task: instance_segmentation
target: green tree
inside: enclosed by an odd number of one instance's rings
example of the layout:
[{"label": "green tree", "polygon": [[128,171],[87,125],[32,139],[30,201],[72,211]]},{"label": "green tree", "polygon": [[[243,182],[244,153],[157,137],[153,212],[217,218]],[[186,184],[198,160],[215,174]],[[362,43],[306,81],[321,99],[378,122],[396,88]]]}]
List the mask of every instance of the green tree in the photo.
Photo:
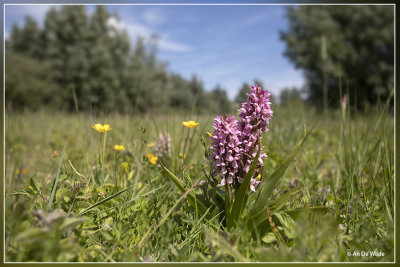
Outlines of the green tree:
[{"label": "green tree", "polygon": [[63,98],[64,96],[59,94],[59,87],[52,79],[50,72],[50,68],[45,64],[35,59],[20,55],[14,52],[8,51],[5,62],[5,91],[6,103],[11,104],[14,110],[19,110],[27,108],[34,110],[44,106],[50,106],[58,109],[63,108]]},{"label": "green tree", "polygon": [[208,102],[204,89],[202,82],[198,79],[196,75],[193,75],[190,81],[188,86],[191,93],[193,96],[195,102],[196,100],[195,106],[197,109],[197,111],[203,110],[207,108],[208,106]]},{"label": "green tree", "polygon": [[170,104],[172,108],[187,109],[187,110],[191,109],[194,99],[194,97],[192,93],[188,90],[188,85],[189,87],[188,81],[181,77],[180,75],[176,74],[172,74],[170,77],[170,85],[171,89]]},{"label": "green tree", "polygon": [[280,103],[283,105],[291,105],[302,102],[302,91],[296,88],[284,88],[280,93]]},{"label": "green tree", "polygon": [[251,87],[247,82],[243,83],[238,93],[235,98],[235,103],[239,104],[239,105],[244,102],[245,102],[247,98],[247,93],[248,95],[251,91]]},{"label": "green tree", "polygon": [[110,30],[108,25],[108,21],[111,16],[107,10],[106,7],[99,5],[94,12],[89,21],[88,33],[89,43],[92,46],[88,50],[88,60],[90,65],[89,72],[89,77],[91,96],[90,101],[98,106],[102,109],[111,110],[116,106],[116,102],[117,90],[119,89],[119,85],[117,73],[114,67],[113,54],[112,56],[111,49],[112,39],[110,35]]},{"label": "green tree", "polygon": [[[239,90],[239,91],[235,98],[234,102],[238,104],[240,104],[246,101],[247,99],[247,93],[248,95],[251,91],[251,86],[249,83],[245,82],[244,82]],[[269,88],[264,88],[264,86],[262,81],[258,79],[254,79],[252,85],[258,85],[262,87],[263,89],[267,89]]]},{"label": "green tree", "polygon": [[167,107],[169,103],[168,76],[165,63],[158,61],[156,57],[156,43],[151,39],[149,44],[146,44],[143,38],[139,37],[136,44],[131,60],[131,71],[133,82],[132,89],[130,93],[130,99],[132,100],[134,108],[140,112],[144,112],[152,110],[161,110]]},{"label": "green tree", "polygon": [[[197,111],[207,110],[210,106],[220,107],[214,103],[210,93],[206,93],[202,82],[194,74],[189,81],[177,74],[169,73],[167,69],[167,64],[157,58],[157,46],[158,38],[155,34],[146,40],[139,36],[136,43],[132,46],[126,30],[121,25],[118,14],[110,14],[104,6],[98,6],[90,17],[84,6],[64,6],[59,9],[51,8],[46,15],[44,26],[42,30],[33,19],[27,17],[24,27],[13,26],[10,40],[6,42],[7,50],[20,54],[27,58],[35,58],[48,67],[47,71],[51,81],[57,84],[53,92],[65,103],[67,108],[73,109],[75,90],[80,110],[88,110],[92,107],[102,111],[145,112],[154,110],[161,111],[171,107],[188,110],[192,108],[194,104]],[[15,103],[30,103],[30,93],[16,95],[21,101]],[[227,96],[217,90],[217,97],[224,107]],[[41,94],[39,90],[35,90],[35,97],[45,101],[46,93]],[[28,91],[29,85],[21,86],[17,87]],[[13,69],[9,63],[7,66],[12,73]],[[32,72],[33,78],[39,76]]]},{"label": "green tree", "polygon": [[59,10],[52,8],[46,15],[44,31],[46,43],[46,50],[45,59],[46,63],[50,65],[52,74],[55,80],[67,96],[65,100],[72,106],[73,100],[72,89],[75,88],[80,104],[83,108],[87,108],[91,90],[89,82],[90,77],[89,72],[90,64],[89,66],[88,52],[90,45],[88,42],[88,27],[86,11],[84,6],[64,6]]},{"label": "green tree", "polygon": [[287,46],[284,55],[294,62],[296,67],[303,69],[307,80],[308,94],[308,99],[317,105],[326,104],[336,105],[340,102],[339,83],[339,77],[343,79],[343,84],[348,84],[350,99],[356,99],[360,106],[363,102],[376,103],[379,97],[384,98],[388,97],[393,87],[394,34],[393,30],[394,22],[394,11],[392,6],[304,6],[288,7],[287,16],[289,20],[289,29],[281,32],[281,39],[285,41]]},{"label": "green tree", "polygon": [[134,109],[128,97],[129,93],[128,93],[132,86],[133,79],[131,74],[129,70],[130,63],[131,46],[129,37],[125,29],[119,29],[109,24],[111,20],[119,23],[120,21],[118,14],[113,14],[111,18],[110,17],[108,21],[109,27],[108,31],[111,38],[110,43],[110,48],[111,56],[113,60],[113,69],[116,73],[117,77],[117,82],[115,95],[116,101],[116,108],[120,111],[126,112],[130,112]]},{"label": "green tree", "polygon": [[229,113],[232,109],[231,101],[229,99],[225,90],[219,85],[217,85],[210,93],[210,94],[212,101],[211,110],[219,114],[224,114]]},{"label": "green tree", "polygon": [[11,49],[12,49],[26,56],[38,59],[42,59],[43,57],[44,45],[43,34],[36,21],[28,15],[25,19],[25,25],[22,29],[16,24],[13,25],[11,35]]}]

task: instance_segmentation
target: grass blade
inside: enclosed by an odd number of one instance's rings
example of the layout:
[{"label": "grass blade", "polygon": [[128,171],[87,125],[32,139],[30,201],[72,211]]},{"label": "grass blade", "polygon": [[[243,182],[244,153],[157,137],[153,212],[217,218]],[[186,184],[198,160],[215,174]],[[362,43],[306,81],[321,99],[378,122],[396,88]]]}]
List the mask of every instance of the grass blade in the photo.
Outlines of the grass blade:
[{"label": "grass blade", "polygon": [[312,131],[306,132],[306,126],[304,125],[303,135],[299,142],[296,146],[294,150],[285,158],[279,166],[270,176],[266,181],[266,182],[261,184],[262,187],[260,193],[259,197],[255,203],[255,207],[251,210],[250,214],[253,215],[259,212],[264,209],[267,205],[268,200],[280,178],[283,176],[290,164],[298,152],[305,141]]},{"label": "grass blade", "polygon": [[[196,210],[201,215],[205,214],[207,210],[205,203],[192,194],[190,192],[187,196],[187,198],[189,202]],[[187,192],[182,182],[170,171],[160,162],[160,164],[163,169],[172,182],[177,186],[179,190],[183,193]],[[210,216],[208,214],[207,218],[208,220]]]},{"label": "grass blade", "polygon": [[292,199],[294,195],[304,190],[306,188],[297,188],[283,194],[277,199],[270,203],[269,208],[271,211],[271,213],[274,213],[280,211],[286,204],[288,202]]},{"label": "grass blade", "polygon": [[108,201],[116,197],[126,191],[134,187],[134,185],[133,185],[114,194],[102,200],[87,208],[78,214],[78,215],[82,215],[85,214],[92,209],[98,206],[103,204]]},{"label": "grass blade", "polygon": [[249,226],[256,227],[268,219],[265,217],[268,207],[269,208],[272,215],[277,212],[281,210],[285,205],[285,204],[291,200],[294,195],[303,190],[305,189],[303,188],[298,188],[293,190],[292,190],[283,194],[277,199],[270,204],[269,207],[265,206],[263,209],[249,217]]},{"label": "grass blade", "polygon": [[183,194],[168,211],[162,218],[160,221],[153,230],[149,229],[142,238],[139,242],[137,246],[139,250],[139,251],[148,240],[160,226],[165,223],[168,218],[172,213],[180,202],[189,195],[192,190],[201,182],[199,181],[198,181],[186,191]]},{"label": "grass blade", "polygon": [[64,153],[66,145],[67,144],[65,144],[62,151],[60,159],[56,176],[55,181],[53,185],[52,191],[51,194],[48,205],[48,210],[50,210],[52,206],[54,200],[56,188],[57,187],[59,175],[62,163]]}]

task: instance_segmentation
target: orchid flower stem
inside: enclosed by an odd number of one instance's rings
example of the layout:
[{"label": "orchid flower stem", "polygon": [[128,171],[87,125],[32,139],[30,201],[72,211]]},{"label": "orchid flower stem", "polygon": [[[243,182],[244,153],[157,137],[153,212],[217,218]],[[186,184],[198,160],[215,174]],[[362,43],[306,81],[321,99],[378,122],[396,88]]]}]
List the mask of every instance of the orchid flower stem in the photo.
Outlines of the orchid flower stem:
[{"label": "orchid flower stem", "polygon": [[225,203],[226,207],[226,217],[228,217],[229,212],[230,214],[232,203],[232,192],[231,185],[227,184],[225,184],[226,192],[226,196],[225,200],[226,204]]}]

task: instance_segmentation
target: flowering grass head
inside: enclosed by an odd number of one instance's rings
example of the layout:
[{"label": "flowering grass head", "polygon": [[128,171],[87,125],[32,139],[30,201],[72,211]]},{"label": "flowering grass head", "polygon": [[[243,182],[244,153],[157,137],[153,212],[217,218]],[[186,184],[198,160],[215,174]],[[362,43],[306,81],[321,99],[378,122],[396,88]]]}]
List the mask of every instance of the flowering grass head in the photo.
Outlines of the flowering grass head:
[{"label": "flowering grass head", "polygon": [[94,129],[100,133],[102,133],[112,130],[112,129],[109,124],[104,124],[104,125],[97,123],[93,126],[92,126]]},{"label": "flowering grass head", "polygon": [[194,121],[185,121],[181,123],[183,124],[181,125],[183,125],[188,128],[193,128],[197,126],[198,125],[200,124]]}]

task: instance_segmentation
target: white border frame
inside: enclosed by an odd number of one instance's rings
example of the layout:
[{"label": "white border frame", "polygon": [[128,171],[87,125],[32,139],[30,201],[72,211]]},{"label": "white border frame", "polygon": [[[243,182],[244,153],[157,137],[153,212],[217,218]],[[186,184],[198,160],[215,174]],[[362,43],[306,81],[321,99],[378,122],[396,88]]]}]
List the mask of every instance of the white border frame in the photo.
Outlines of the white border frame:
[{"label": "white border frame", "polygon": [[[4,3],[3,6],[3,164],[4,168],[3,173],[3,263],[12,264],[52,264],[56,263],[63,264],[84,264],[88,263],[103,264],[109,264],[109,262],[11,262],[5,261],[5,188],[5,125],[5,53],[5,14],[6,6],[44,6],[42,5],[51,6],[78,5],[98,5],[107,6],[111,5],[120,6],[134,5],[139,6],[270,6],[295,6],[310,5],[315,6],[324,5],[356,5],[372,5],[393,6],[394,16],[394,131],[394,192],[395,196],[394,201],[394,262],[307,262],[219,262],[216,264],[239,264],[243,263],[260,264],[299,264],[297,263],[303,264],[307,263],[314,264],[355,264],[359,263],[372,264],[385,264],[396,263],[396,203],[397,199],[396,188],[396,4],[378,3],[366,3],[362,4],[356,3],[350,3],[346,4],[340,3],[315,3],[311,4],[307,3],[284,3],[280,4],[274,3],[250,3],[246,4],[242,3],[147,3],[127,3],[44,3]],[[153,262],[156,264],[188,264],[193,263],[212,264],[217,262]],[[113,264],[129,264],[133,263],[138,264],[143,264],[147,262],[117,262]]]}]

